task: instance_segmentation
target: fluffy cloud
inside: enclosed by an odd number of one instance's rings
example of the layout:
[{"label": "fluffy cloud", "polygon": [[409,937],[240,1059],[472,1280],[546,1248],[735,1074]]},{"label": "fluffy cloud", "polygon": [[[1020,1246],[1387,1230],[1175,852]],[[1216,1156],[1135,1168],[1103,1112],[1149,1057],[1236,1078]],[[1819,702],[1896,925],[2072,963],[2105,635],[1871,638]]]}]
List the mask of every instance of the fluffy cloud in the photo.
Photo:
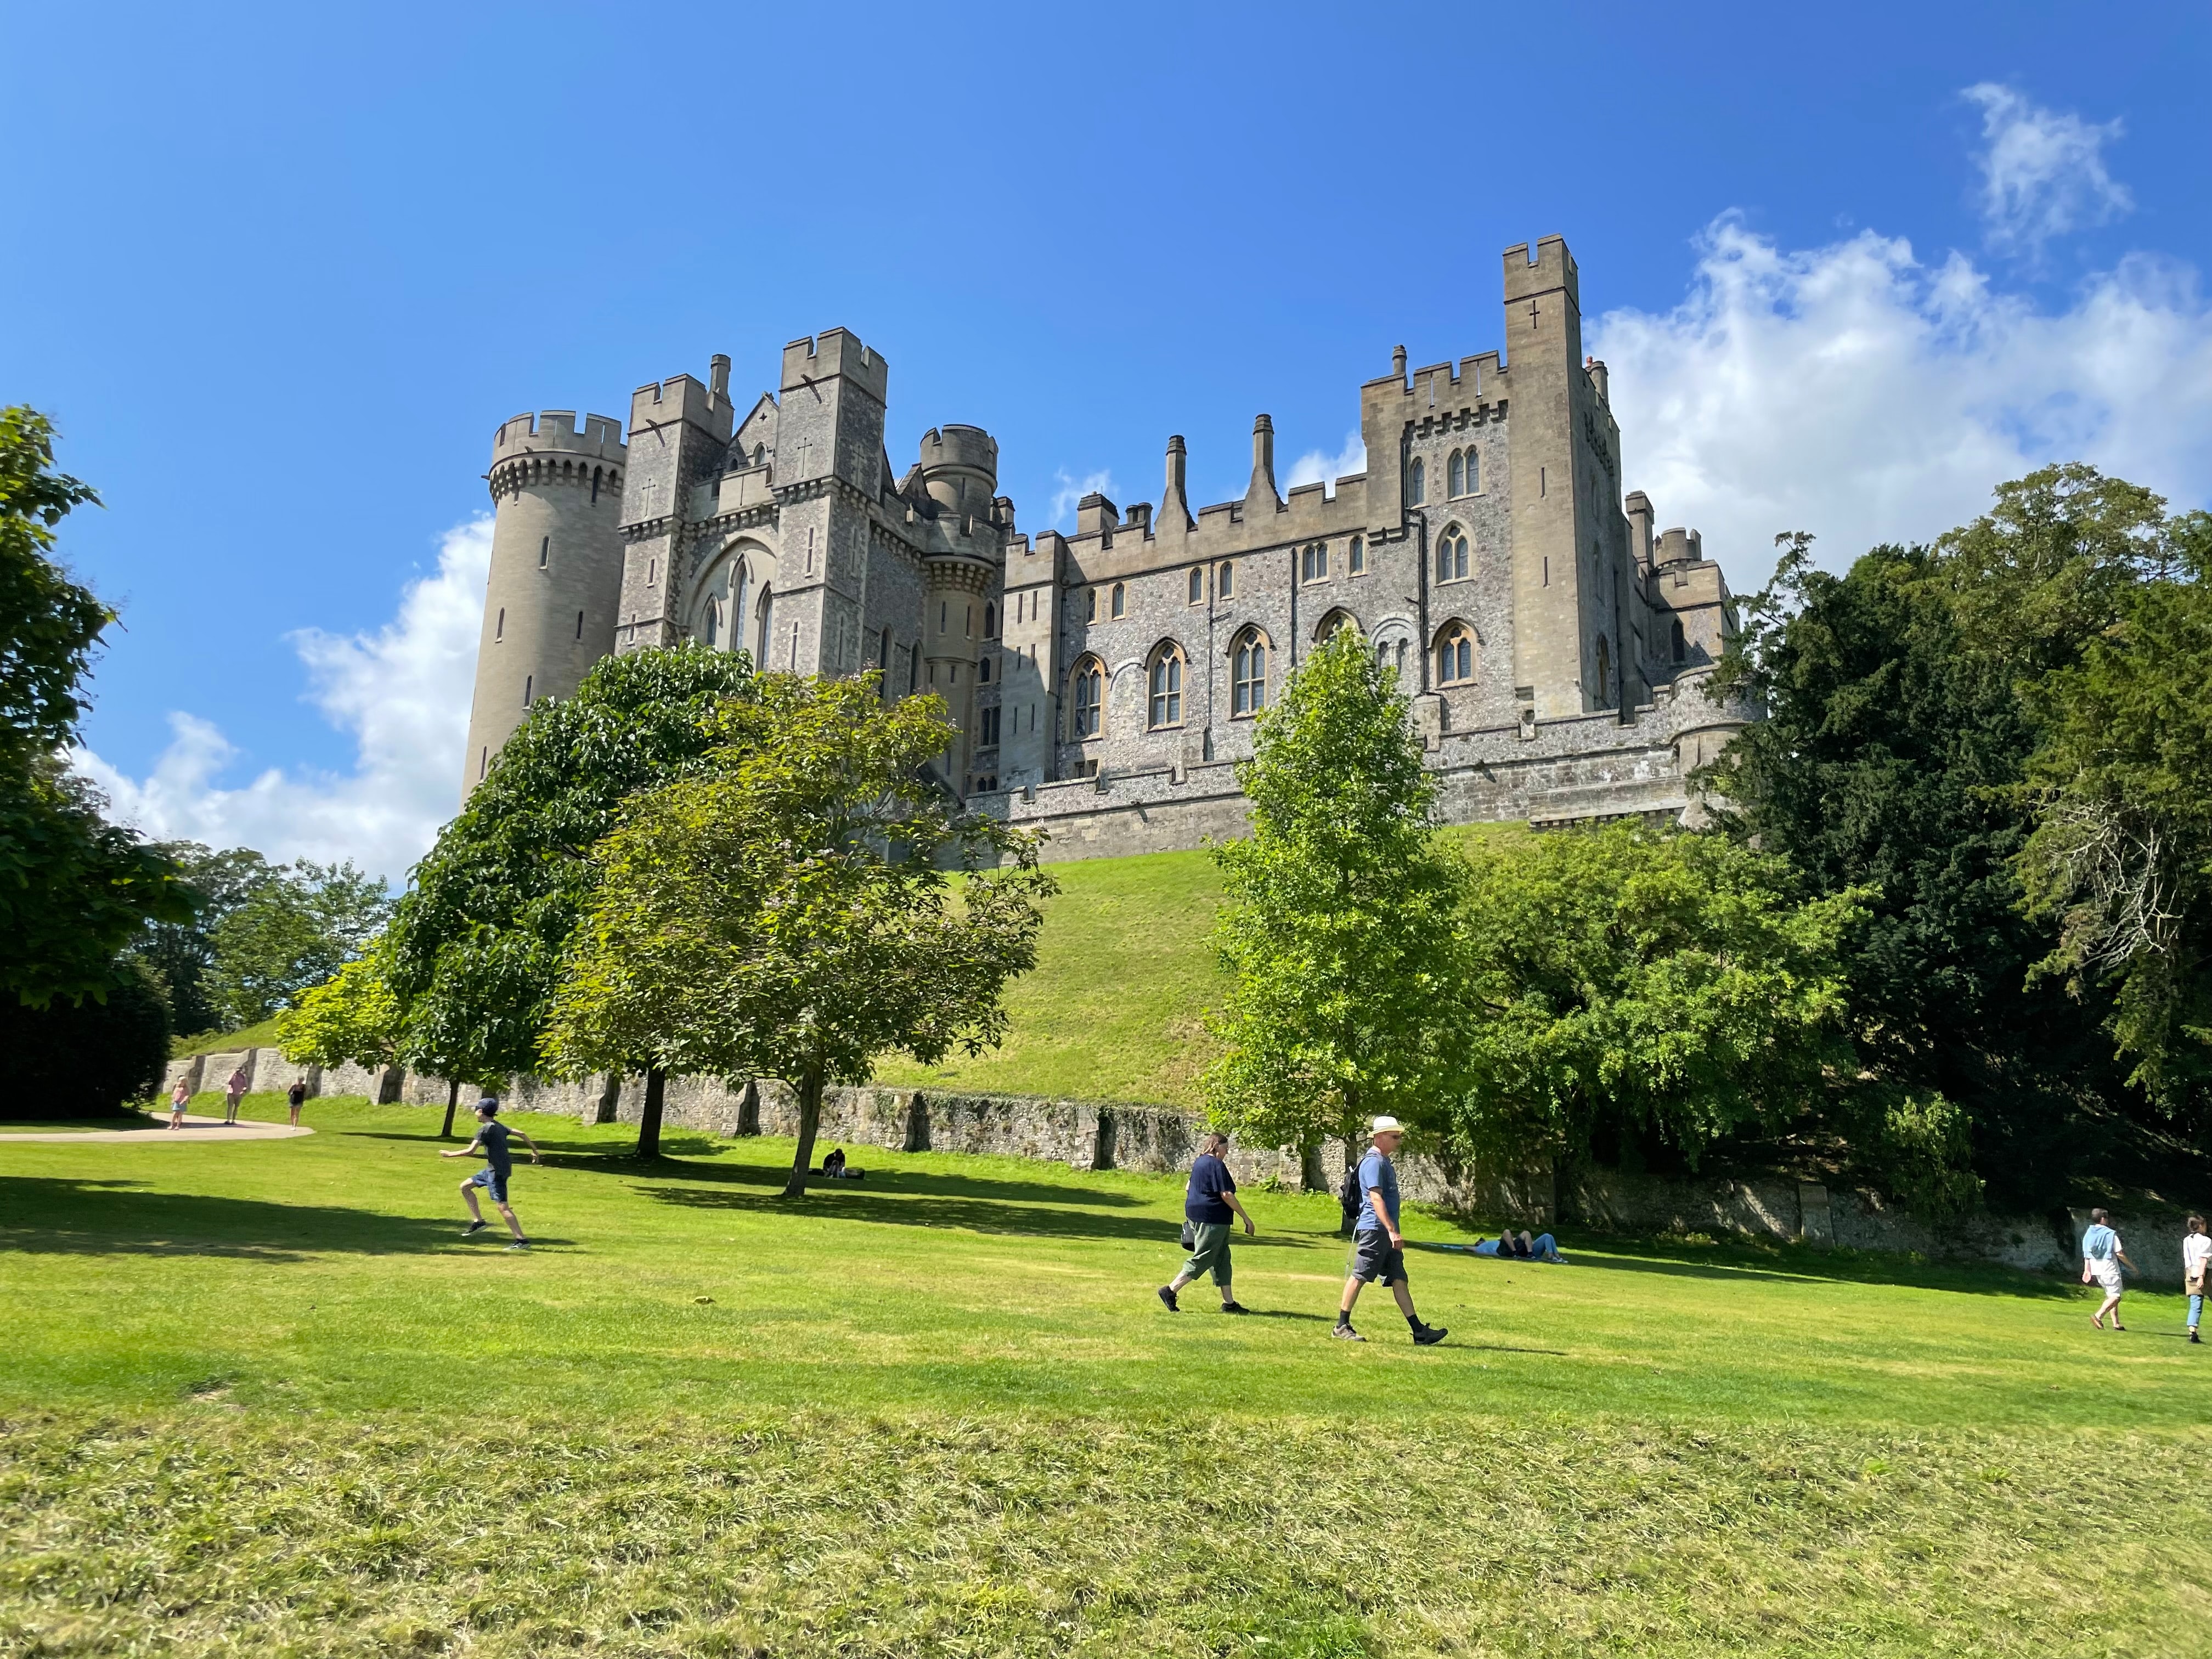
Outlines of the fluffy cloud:
[{"label": "fluffy cloud", "polygon": [[269,769],[238,787],[218,781],[240,753],[216,725],[189,713],[172,713],[173,740],[146,778],[134,780],[88,750],[76,752],[75,763],[108,794],[118,817],[159,839],[193,839],[217,846],[250,845],[276,859],[350,860],[398,883],[456,808],[490,550],[491,520],[486,517],[450,531],[443,538],[437,570],[405,588],[395,620],[371,634],[334,635],[311,628],[290,637],[309,678],[309,699],[356,744],[355,764],[347,774]]},{"label": "fluffy cloud", "polygon": [[1308,451],[1294,462],[1282,482],[1285,491],[1316,482],[1323,483],[1332,496],[1336,478],[1363,473],[1366,468],[1366,453],[1361,434],[1356,430],[1347,433],[1344,447],[1334,456],[1319,450]]},{"label": "fluffy cloud", "polygon": [[1078,479],[1063,468],[1056,471],[1057,487],[1051,499],[1048,525],[1063,529],[1072,526],[1075,508],[1085,495],[1096,493],[1112,497],[1114,487],[1109,471],[1103,470],[1089,473]]},{"label": "fluffy cloud", "polygon": [[1867,232],[1828,246],[1790,252],[1725,217],[1704,233],[1696,275],[1684,302],[1667,313],[1617,311],[1598,319],[1589,345],[1611,368],[1611,395],[1627,448],[1626,487],[1646,489],[1665,524],[1694,524],[1740,589],[1764,582],[1776,532],[1810,530],[1833,565],[1879,542],[1925,539],[1981,512],[1994,485],[2051,460],[2081,459],[2161,491],[2181,506],[2203,506],[2212,469],[2212,319],[2191,268],[2137,254],[2087,281],[2056,311],[2002,290],[1962,254],[1924,265],[1906,241]]},{"label": "fluffy cloud", "polygon": [[1982,208],[1992,246],[2036,252],[2051,238],[2110,221],[2132,209],[2132,198],[2125,186],[2110,177],[2102,155],[2104,143],[2122,135],[2120,122],[2098,125],[2036,106],[2016,90],[2000,84],[1981,82],[1962,94],[1982,108],[1985,148],[1979,159],[1984,181]]}]

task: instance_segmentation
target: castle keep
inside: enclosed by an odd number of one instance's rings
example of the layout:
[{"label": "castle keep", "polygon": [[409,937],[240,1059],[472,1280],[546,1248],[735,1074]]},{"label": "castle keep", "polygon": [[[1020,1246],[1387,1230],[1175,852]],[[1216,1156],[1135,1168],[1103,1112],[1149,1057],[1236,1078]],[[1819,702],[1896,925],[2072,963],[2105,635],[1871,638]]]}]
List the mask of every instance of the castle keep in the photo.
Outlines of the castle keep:
[{"label": "castle keep", "polygon": [[1707,698],[1704,685],[1735,623],[1727,585],[1692,530],[1660,530],[1647,497],[1622,490],[1621,447],[1602,365],[1582,356],[1577,269],[1561,239],[1505,252],[1503,350],[1408,370],[1404,349],[1359,392],[1365,472],[1280,493],[1268,416],[1255,420],[1249,485],[1241,501],[1191,507],[1183,438],[1170,437],[1158,505],[1084,498],[1073,534],[1017,532],[1013,502],[996,492],[998,445],[982,428],[948,424],[924,433],[915,463],[896,476],[884,445],[890,372],[883,357],[842,329],[786,346],[778,389],[740,415],[730,399],[728,357],[714,356],[706,384],[683,374],[635,392],[626,445],[616,421],[558,411],[515,416],[497,429],[489,480],[496,526],[463,787],[473,786],[536,697],[568,696],[600,656],[690,639],[782,672],[883,674],[885,695],[938,694],[959,732],[939,766],[945,783],[982,809],[1050,830],[1048,858],[1153,851],[1238,831],[1243,811],[1231,764],[1252,752],[1253,717],[1276,699],[1303,655],[1340,627],[1356,628],[1408,692],[1448,820],[1523,817],[1540,822],[1687,811],[1686,776],[1749,717]]}]

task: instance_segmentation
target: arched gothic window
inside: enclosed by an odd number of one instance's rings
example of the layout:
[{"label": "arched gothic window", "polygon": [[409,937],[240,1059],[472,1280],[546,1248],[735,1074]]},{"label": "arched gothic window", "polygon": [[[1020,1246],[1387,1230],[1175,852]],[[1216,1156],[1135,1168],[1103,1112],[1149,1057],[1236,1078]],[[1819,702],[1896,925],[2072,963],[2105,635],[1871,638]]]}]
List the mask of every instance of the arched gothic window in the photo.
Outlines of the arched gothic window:
[{"label": "arched gothic window", "polygon": [[1415,506],[1424,505],[1425,498],[1425,463],[1421,458],[1416,457],[1412,461],[1408,470],[1407,495],[1408,505]]},{"label": "arched gothic window", "polygon": [[764,671],[771,666],[769,659],[772,642],[772,590],[769,585],[763,584],[756,611],[757,645],[754,659],[756,666]]},{"label": "arched gothic window", "polygon": [[733,605],[730,620],[731,636],[734,646],[740,641],[744,626],[750,591],[750,572],[745,562],[741,559],[737,565],[732,583]]},{"label": "arched gothic window", "polygon": [[1600,634],[1595,641],[1595,659],[1596,678],[1595,700],[1601,707],[1610,703],[1611,669],[1610,647],[1606,637]]},{"label": "arched gothic window", "polygon": [[1686,661],[1687,652],[1686,636],[1682,623],[1679,617],[1672,620],[1671,626],[1672,661],[1680,665]]},{"label": "arched gothic window", "polygon": [[1148,725],[1152,730],[1182,725],[1184,658],[1180,647],[1170,641],[1157,648],[1149,669],[1150,702]]},{"label": "arched gothic window", "polygon": [[1464,493],[1464,459],[1462,452],[1455,450],[1450,453],[1448,466],[1448,495],[1456,498]]},{"label": "arched gothic window", "polygon": [[1204,574],[1202,568],[1194,567],[1189,571],[1188,579],[1188,601],[1192,605],[1200,603],[1204,595]]},{"label": "arched gothic window", "polygon": [[1471,559],[1468,538],[1462,529],[1455,525],[1448,526],[1439,538],[1437,546],[1437,580],[1441,582],[1468,579],[1471,571]]},{"label": "arched gothic window", "polygon": [[988,684],[992,678],[992,654],[988,649],[979,657],[978,670],[979,683]]},{"label": "arched gothic window", "polygon": [[1224,601],[1232,598],[1234,593],[1233,565],[1224,562],[1218,568],[1216,590],[1218,598]]},{"label": "arched gothic window", "polygon": [[1095,623],[1097,618],[1097,595],[1095,589],[1086,590],[1086,621]]},{"label": "arched gothic window", "polygon": [[987,602],[985,610],[983,635],[986,639],[995,637],[997,633],[996,611],[994,605]]},{"label": "arched gothic window", "polygon": [[1365,549],[1364,537],[1356,534],[1350,538],[1347,552],[1347,568],[1350,574],[1358,575],[1365,573]]},{"label": "arched gothic window", "polygon": [[893,645],[891,630],[887,627],[881,631],[878,664],[879,673],[879,694],[884,701],[889,702],[892,695],[890,674]]},{"label": "arched gothic window", "polygon": [[1322,620],[1316,629],[1314,636],[1316,643],[1325,642],[1343,628],[1350,627],[1356,633],[1360,631],[1356,618],[1348,611],[1340,608],[1331,610]]},{"label": "arched gothic window", "polygon": [[1070,706],[1071,738],[1077,739],[1095,738],[1101,732],[1104,680],[1103,665],[1096,657],[1086,657],[1077,664],[1071,678]]},{"label": "arched gothic window", "polygon": [[1266,706],[1267,641],[1255,629],[1248,629],[1237,636],[1231,649],[1232,717],[1244,717],[1255,714]]},{"label": "arched gothic window", "polygon": [[1111,615],[1115,619],[1121,619],[1126,614],[1126,590],[1123,584],[1117,583],[1113,586],[1111,599]]},{"label": "arched gothic window", "polygon": [[1475,677],[1476,642],[1472,630],[1462,622],[1452,622],[1441,629],[1436,641],[1438,684],[1447,685],[1470,684]]},{"label": "arched gothic window", "polygon": [[711,599],[705,606],[703,620],[703,641],[710,651],[717,647],[719,627],[719,605]]},{"label": "arched gothic window", "polygon": [[1464,494],[1470,495],[1479,494],[1481,489],[1480,458],[1476,449],[1470,447],[1464,453]]}]

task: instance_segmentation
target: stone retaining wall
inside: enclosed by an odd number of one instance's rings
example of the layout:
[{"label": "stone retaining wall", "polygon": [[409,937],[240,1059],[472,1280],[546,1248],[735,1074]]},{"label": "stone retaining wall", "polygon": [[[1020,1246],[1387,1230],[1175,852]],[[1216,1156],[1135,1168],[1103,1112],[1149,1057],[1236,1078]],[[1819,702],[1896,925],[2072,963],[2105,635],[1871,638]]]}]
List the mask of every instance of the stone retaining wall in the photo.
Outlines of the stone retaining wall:
[{"label": "stone retaining wall", "polygon": [[[1407,1199],[1516,1225],[1553,1226],[1562,1215],[1601,1231],[1648,1235],[1698,1233],[1791,1240],[1829,1247],[2002,1263],[2030,1271],[2078,1271],[2075,1242],[2087,1224],[2086,1211],[2049,1219],[1984,1215],[1935,1229],[1875,1194],[1790,1180],[1668,1179],[1601,1170],[1577,1173],[1562,1193],[1549,1170],[1500,1174],[1412,1152],[1399,1158],[1401,1188]],[[1170,1109],[950,1091],[858,1087],[826,1091],[819,1133],[822,1144],[908,1152],[931,1151],[1030,1158],[1082,1170],[1180,1170],[1189,1164],[1201,1127],[1197,1118]],[[348,1096],[442,1108],[446,1080],[397,1068],[295,1066],[274,1047],[197,1056],[171,1062],[164,1091],[182,1077],[194,1091],[220,1090],[233,1067],[243,1062],[253,1090],[280,1092],[302,1076],[312,1097]],[[791,1090],[771,1079],[733,1088],[711,1079],[675,1078],[665,1085],[664,1127],[722,1136],[795,1135],[798,1113]],[[584,1123],[636,1123],[643,1103],[643,1079],[599,1076],[574,1082],[519,1077],[501,1095],[507,1109],[573,1117]],[[2120,1228],[2146,1284],[2179,1285],[2181,1273],[2177,1218],[2122,1216]],[[1289,1151],[1234,1146],[1228,1162],[1246,1185],[1271,1179],[1294,1191],[1305,1185],[1299,1158]],[[1318,1164],[1332,1189],[1346,1165],[1342,1145],[1325,1144]]]}]

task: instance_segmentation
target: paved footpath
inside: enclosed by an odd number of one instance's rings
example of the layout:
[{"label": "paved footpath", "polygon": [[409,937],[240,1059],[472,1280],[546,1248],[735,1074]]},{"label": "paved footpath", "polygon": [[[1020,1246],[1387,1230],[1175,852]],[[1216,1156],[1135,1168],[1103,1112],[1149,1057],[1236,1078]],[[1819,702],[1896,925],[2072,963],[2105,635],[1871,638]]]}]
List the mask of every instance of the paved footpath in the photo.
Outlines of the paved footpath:
[{"label": "paved footpath", "polygon": [[228,1126],[222,1119],[186,1115],[182,1131],[171,1132],[167,1129],[167,1114],[145,1115],[143,1126],[125,1129],[15,1133],[0,1133],[0,1147],[19,1142],[157,1142],[178,1144],[221,1140],[258,1140],[300,1137],[314,1133],[313,1128],[258,1121],[242,1121]]}]

